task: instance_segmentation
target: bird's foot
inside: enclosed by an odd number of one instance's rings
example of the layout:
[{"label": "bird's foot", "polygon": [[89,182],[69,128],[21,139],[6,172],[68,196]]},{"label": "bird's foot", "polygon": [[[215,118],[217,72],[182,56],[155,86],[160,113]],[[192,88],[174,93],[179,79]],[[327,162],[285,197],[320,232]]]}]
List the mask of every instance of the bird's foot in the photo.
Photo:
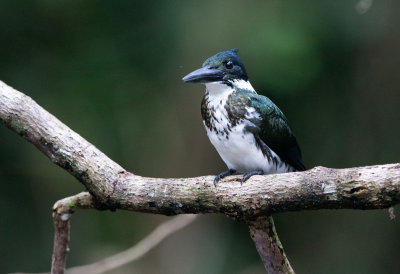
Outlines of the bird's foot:
[{"label": "bird's foot", "polygon": [[218,182],[219,181],[225,177],[226,177],[235,173],[237,171],[233,169],[229,169],[229,170],[223,172],[218,175],[214,178],[214,184],[215,188]]},{"label": "bird's foot", "polygon": [[242,184],[250,178],[251,176],[256,175],[263,175],[264,173],[264,171],[260,170],[253,170],[255,171],[251,171],[244,174],[241,180],[241,184]]}]

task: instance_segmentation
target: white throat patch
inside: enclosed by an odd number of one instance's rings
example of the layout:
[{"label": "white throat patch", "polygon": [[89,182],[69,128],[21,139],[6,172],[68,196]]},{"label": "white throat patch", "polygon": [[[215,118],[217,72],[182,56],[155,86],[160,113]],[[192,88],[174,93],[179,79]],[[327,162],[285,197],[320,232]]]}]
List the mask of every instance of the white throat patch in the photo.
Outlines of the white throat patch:
[{"label": "white throat patch", "polygon": [[229,82],[233,85],[233,88],[223,82],[218,82],[206,83],[205,85],[210,97],[225,97],[227,96],[234,91],[235,88],[242,89],[255,93],[257,93],[256,92],[253,87],[249,81],[241,80],[234,80]]},{"label": "white throat patch", "polygon": [[228,96],[234,92],[234,89],[231,87],[222,82],[216,82],[212,83],[209,83],[205,84],[208,95],[209,100],[212,105],[216,104],[220,104],[220,102],[225,102],[228,98]]},{"label": "white throat patch", "polygon": [[243,89],[256,93],[256,92],[249,81],[241,80],[236,80],[232,81],[233,86],[239,88],[239,89]]},{"label": "white throat patch", "polygon": [[213,82],[209,83],[205,83],[206,89],[210,95],[215,96],[215,95],[217,96],[227,92],[232,92],[233,90],[231,87],[222,82]]}]

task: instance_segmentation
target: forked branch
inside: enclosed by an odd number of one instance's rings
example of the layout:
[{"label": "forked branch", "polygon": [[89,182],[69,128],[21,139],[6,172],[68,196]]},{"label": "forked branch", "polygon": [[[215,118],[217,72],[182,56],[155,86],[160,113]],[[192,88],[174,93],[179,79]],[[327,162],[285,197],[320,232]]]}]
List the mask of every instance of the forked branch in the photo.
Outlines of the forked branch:
[{"label": "forked branch", "polygon": [[[65,169],[86,187],[93,197],[91,204],[96,208],[116,210],[121,209],[168,215],[174,215],[184,213],[223,213],[249,222],[253,238],[266,239],[261,233],[274,230],[267,223],[263,225],[259,221],[273,213],[311,209],[376,209],[390,207],[400,202],[400,163],[394,164],[343,169],[334,169],[319,167],[303,172],[290,173],[261,176],[254,176],[241,186],[239,176],[232,176],[220,182],[215,188],[212,176],[173,179],[161,178],[146,178],[128,172],[83,138],[41,107],[29,97],[19,92],[0,81],[0,122],[32,143],[54,163]],[[291,269],[289,263],[286,269]]]}]

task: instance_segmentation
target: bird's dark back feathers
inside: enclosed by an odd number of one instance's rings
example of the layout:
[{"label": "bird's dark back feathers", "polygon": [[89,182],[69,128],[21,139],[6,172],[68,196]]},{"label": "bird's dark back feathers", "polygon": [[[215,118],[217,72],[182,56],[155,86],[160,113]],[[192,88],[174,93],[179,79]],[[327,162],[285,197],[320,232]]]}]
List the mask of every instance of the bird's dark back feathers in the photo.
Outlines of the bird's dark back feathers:
[{"label": "bird's dark back feathers", "polygon": [[[253,107],[258,112],[259,116],[249,119],[255,126],[250,126],[246,129],[255,135],[257,142],[263,142],[259,145],[262,150],[265,150],[265,145],[266,145],[277,154],[280,158],[298,171],[304,171],[306,169],[301,160],[301,153],[300,148],[284,114],[282,112],[270,99],[264,96],[238,89],[229,99],[233,105],[239,105]],[[269,151],[263,151],[266,155]]]}]

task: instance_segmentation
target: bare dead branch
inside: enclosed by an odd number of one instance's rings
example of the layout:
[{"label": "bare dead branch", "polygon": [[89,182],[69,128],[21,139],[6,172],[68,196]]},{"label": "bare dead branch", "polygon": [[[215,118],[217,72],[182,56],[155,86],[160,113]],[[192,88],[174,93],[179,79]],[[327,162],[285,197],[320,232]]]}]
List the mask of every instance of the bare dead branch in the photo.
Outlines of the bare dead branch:
[{"label": "bare dead branch", "polygon": [[88,142],[38,105],[30,98],[0,82],[0,121],[34,144],[54,162],[68,171],[84,184],[100,205],[112,209],[118,208],[169,215],[182,213],[219,212],[237,216],[252,217],[283,211],[326,208],[349,208],[368,209],[389,207],[399,202],[400,176],[400,164],[355,168],[339,170],[318,167],[306,172],[261,176],[255,176],[241,187],[237,177],[230,177],[215,188],[212,184],[212,177],[203,177],[179,179],[147,178],[134,175],[126,171]]},{"label": "bare dead branch", "polygon": [[[333,169],[321,167],[314,168],[309,171],[261,176],[254,176],[241,187],[239,176],[231,176],[213,187],[213,176],[174,179],[141,177],[128,172],[41,107],[29,97],[19,92],[0,81],[0,122],[32,143],[54,163],[65,169],[83,184],[93,197],[90,203],[97,209],[121,209],[160,214],[171,215],[186,213],[222,213],[247,221],[261,257],[265,256],[269,260],[275,260],[267,254],[274,255],[279,248],[270,245],[271,250],[265,252],[257,242],[266,244],[272,237],[267,237],[268,232],[274,231],[271,219],[264,223],[259,221],[272,213],[312,209],[371,209],[388,208],[400,202],[400,163],[393,164],[343,169]],[[290,273],[291,269],[289,264],[282,260],[282,266]],[[65,223],[55,223],[62,230],[68,231]],[[65,250],[66,246],[61,246],[60,251]],[[64,240],[67,233],[63,233]]]},{"label": "bare dead branch", "polygon": [[82,193],[69,197],[63,199],[56,202],[53,208],[53,218],[54,226],[55,230],[51,272],[53,274],[61,274],[65,272],[66,259],[68,250],[68,246],[70,233],[70,218],[71,214],[80,209],[86,209],[94,207],[92,196],[87,192],[82,192]]},{"label": "bare dead branch", "polygon": [[65,269],[66,260],[67,256],[69,239],[70,235],[70,224],[69,219],[63,220],[61,216],[55,213],[53,216],[54,227],[55,231],[54,236],[54,245],[53,250],[52,261],[51,274],[63,274]]},{"label": "bare dead branch", "polygon": [[162,242],[165,238],[189,225],[196,219],[198,215],[181,215],[160,224],[148,235],[135,245],[126,250],[91,264],[65,269],[67,254],[69,250],[70,220],[72,213],[82,209],[91,209],[96,207],[93,201],[93,197],[87,192],[83,192],[76,195],[59,200],[53,207],[53,216],[55,231],[51,274],[60,274],[67,273],[71,274],[94,273],[104,273],[112,270],[139,259],[156,246]]},{"label": "bare dead branch", "polygon": [[254,242],[257,250],[266,269],[269,274],[280,273],[294,273],[294,272],[291,266],[283,249],[282,245],[276,232],[275,227],[273,220],[271,216],[262,216],[252,221],[246,222],[249,226],[250,230],[250,235]]},{"label": "bare dead branch", "polygon": [[80,181],[95,198],[96,207],[107,209],[122,209],[169,215],[185,213],[201,213],[218,212],[245,218],[252,218],[278,212],[312,209],[370,209],[387,208],[400,202],[400,164],[394,164],[344,169],[334,169],[317,167],[308,171],[261,176],[254,176],[241,187],[238,176],[232,176],[224,180],[215,188],[212,182],[213,176],[174,179],[141,177],[128,172],[41,107],[29,97],[0,82],[0,121],[35,145],[55,163],[68,171]]}]

